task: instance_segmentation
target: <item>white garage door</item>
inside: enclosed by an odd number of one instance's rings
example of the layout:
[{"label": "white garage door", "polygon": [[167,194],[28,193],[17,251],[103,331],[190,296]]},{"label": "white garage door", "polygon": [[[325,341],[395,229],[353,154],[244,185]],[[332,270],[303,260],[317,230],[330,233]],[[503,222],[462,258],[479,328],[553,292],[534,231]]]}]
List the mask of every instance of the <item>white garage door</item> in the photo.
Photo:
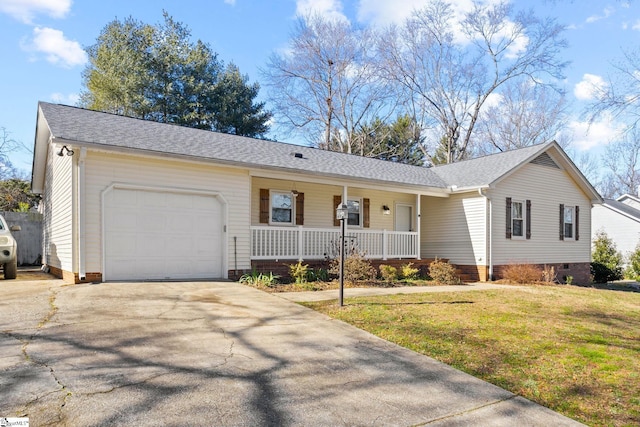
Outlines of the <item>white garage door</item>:
[{"label": "white garage door", "polygon": [[150,280],[223,278],[223,207],[219,199],[214,196],[196,194],[117,188],[105,193],[104,206],[105,265],[105,280]]}]

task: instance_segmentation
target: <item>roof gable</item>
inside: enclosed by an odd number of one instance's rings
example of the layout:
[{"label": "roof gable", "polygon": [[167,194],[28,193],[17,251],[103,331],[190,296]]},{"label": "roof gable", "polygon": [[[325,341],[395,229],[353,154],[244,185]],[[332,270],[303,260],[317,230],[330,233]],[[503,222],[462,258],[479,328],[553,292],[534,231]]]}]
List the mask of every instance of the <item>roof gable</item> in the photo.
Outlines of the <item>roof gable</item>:
[{"label": "roof gable", "polygon": [[453,191],[462,191],[479,188],[496,186],[500,182],[528,163],[565,170],[580,189],[595,203],[601,203],[603,199],[557,143],[552,141],[548,143],[539,144],[464,161],[451,164],[434,167],[435,171],[441,179],[447,183]]},{"label": "roof gable", "polygon": [[473,188],[493,185],[502,178],[512,172],[520,166],[535,158],[546,150],[552,143],[547,143],[499,153],[476,158],[451,164],[437,166],[432,169],[450,186],[456,186],[460,188]]}]

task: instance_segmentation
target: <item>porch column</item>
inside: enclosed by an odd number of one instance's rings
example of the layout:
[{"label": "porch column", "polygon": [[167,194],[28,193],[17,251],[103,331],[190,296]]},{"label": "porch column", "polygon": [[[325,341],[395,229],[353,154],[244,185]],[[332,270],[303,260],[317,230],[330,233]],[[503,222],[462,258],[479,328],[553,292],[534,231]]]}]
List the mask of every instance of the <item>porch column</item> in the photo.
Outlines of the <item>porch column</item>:
[{"label": "porch column", "polygon": [[421,195],[417,193],[416,198],[416,219],[415,217],[416,225],[416,230],[417,234],[416,243],[416,259],[419,260],[421,259],[421,219],[420,221],[421,215]]}]

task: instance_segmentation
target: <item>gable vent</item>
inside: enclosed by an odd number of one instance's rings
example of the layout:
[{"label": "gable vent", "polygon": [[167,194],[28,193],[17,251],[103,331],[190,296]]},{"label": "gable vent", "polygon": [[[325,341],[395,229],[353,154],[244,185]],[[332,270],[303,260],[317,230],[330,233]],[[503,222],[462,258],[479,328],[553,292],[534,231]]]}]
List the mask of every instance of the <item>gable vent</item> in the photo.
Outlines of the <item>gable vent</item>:
[{"label": "gable vent", "polygon": [[531,164],[535,164],[539,165],[544,166],[560,169],[560,168],[554,160],[546,153],[543,153],[537,157],[530,162]]}]

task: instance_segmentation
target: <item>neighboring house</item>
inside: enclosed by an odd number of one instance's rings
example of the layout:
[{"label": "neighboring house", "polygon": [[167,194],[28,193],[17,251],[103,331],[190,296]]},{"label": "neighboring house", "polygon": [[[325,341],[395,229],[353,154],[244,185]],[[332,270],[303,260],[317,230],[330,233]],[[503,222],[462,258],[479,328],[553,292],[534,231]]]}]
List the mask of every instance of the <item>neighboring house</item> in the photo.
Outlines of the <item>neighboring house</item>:
[{"label": "neighboring house", "polygon": [[570,274],[577,283],[589,281],[591,207],[602,199],[556,142],[552,142],[430,169],[317,149],[169,125],[49,103],[39,103],[32,178],[32,191],[42,194],[44,221],[43,262],[53,273],[70,281],[95,281],[218,278],[234,277],[253,268],[267,271],[301,259],[315,266],[333,251],[341,234],[335,207],[344,199],[349,207],[347,238],[377,264],[412,261],[419,265],[436,257],[451,260],[469,281],[499,278],[504,267],[514,262],[554,265],[560,278]]},{"label": "neighboring house", "polygon": [[640,200],[637,196],[626,194],[616,199],[605,199],[601,205],[594,206],[592,213],[592,241],[598,231],[604,231],[613,241],[616,245],[617,249],[626,257],[635,250],[640,241]]}]

